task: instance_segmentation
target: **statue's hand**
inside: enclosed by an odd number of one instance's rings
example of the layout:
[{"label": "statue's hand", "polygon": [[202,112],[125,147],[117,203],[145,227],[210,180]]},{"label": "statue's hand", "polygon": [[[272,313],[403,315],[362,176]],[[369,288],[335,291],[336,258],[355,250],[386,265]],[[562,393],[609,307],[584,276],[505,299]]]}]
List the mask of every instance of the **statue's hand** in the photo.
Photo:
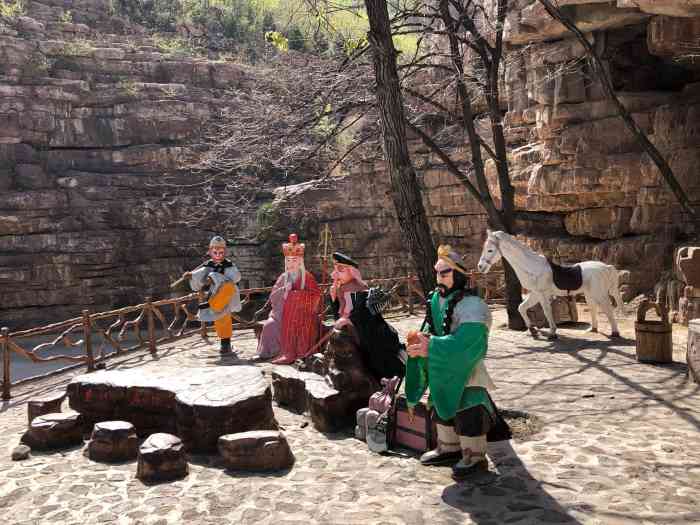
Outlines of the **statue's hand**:
[{"label": "statue's hand", "polygon": [[423,357],[428,358],[429,337],[425,334],[419,332],[416,337],[412,340],[417,341],[413,344],[409,344],[407,347],[407,352],[410,357]]}]

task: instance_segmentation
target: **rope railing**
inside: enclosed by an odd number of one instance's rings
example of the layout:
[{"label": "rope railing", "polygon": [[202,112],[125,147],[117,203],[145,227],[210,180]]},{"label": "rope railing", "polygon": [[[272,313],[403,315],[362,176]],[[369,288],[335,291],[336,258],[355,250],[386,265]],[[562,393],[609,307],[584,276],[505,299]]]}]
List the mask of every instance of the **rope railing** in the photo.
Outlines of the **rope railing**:
[{"label": "rope railing", "polygon": [[[11,351],[32,363],[44,363],[63,360],[80,365],[85,364],[88,372],[95,370],[97,364],[111,355],[120,355],[133,350],[147,347],[152,354],[156,354],[158,345],[196,334],[206,339],[208,331],[207,324],[196,320],[197,305],[205,300],[204,292],[197,292],[178,297],[154,300],[149,297],[143,303],[104,312],[91,313],[86,308],[81,316],[44,326],[12,332],[7,328],[0,329],[0,349],[2,353],[3,372],[2,379],[2,400],[11,399],[11,387],[25,382],[39,379],[60,371],[56,370],[11,383]],[[423,305],[424,299],[416,277],[409,274],[408,276],[367,280],[368,285],[381,287],[390,293],[390,301],[384,312],[404,312],[412,315],[418,307]],[[259,324],[259,320],[269,309],[269,297],[272,287],[240,289],[242,306],[264,303],[263,307],[256,311],[251,319],[246,319],[238,313],[232,315],[234,329],[249,329]],[[477,285],[484,289],[486,300],[496,300],[503,295],[503,276],[498,274],[485,275],[473,273],[470,278],[471,287]],[[79,348],[78,354],[53,353],[66,348]],[[323,295],[328,295],[330,284],[320,284]],[[48,341],[37,343],[35,339],[47,337]],[[330,306],[323,313],[324,318],[329,314]]]}]

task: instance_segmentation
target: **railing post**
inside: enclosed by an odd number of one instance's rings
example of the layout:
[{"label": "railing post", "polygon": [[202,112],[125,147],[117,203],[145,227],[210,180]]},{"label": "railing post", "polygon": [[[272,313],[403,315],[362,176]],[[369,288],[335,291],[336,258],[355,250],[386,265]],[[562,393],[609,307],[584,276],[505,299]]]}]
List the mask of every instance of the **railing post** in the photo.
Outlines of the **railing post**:
[{"label": "railing post", "polygon": [[2,400],[9,400],[11,397],[10,359],[9,336],[9,328],[3,327],[1,331],[2,342],[3,372],[3,381]]},{"label": "railing post", "polygon": [[82,311],[83,319],[83,332],[84,330],[83,338],[87,361],[87,371],[91,372],[95,370],[95,366],[92,346],[91,341],[91,324],[89,310],[85,309]]},{"label": "railing post", "polygon": [[147,322],[148,337],[149,345],[149,351],[152,353],[156,353],[155,323],[153,311],[152,298],[147,296],[145,306],[146,310]]},{"label": "railing post", "polygon": [[[201,323],[200,330],[200,334],[203,339],[207,339],[207,331],[206,324],[203,320]],[[200,304],[204,302],[206,297],[205,298],[205,293],[203,290],[199,290],[198,293],[198,301]]]},{"label": "railing post", "polygon": [[406,284],[407,282],[408,300],[408,310],[410,315],[413,315],[414,311],[413,297],[412,288],[411,284],[412,284],[413,277],[411,273],[409,273],[407,279]]}]

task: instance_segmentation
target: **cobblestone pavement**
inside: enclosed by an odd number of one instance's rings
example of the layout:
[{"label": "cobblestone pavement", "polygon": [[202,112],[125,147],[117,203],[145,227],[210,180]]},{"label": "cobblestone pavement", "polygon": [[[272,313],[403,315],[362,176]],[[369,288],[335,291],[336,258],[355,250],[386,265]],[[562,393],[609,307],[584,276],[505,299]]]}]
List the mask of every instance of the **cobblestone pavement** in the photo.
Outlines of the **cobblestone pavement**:
[{"label": "cobblestone pavement", "polygon": [[[638,364],[635,360],[633,322],[622,321],[623,340],[608,339],[609,326],[601,321],[601,334],[587,334],[585,323],[560,329],[560,341],[552,342],[497,328],[492,333],[487,364],[499,387],[493,394],[501,408],[527,411],[545,421],[542,431],[526,439],[490,444],[491,473],[457,485],[450,478],[450,468],[423,467],[413,458],[374,455],[348,434],[323,435],[312,428],[305,417],[274,408],[297,459],[293,469],[278,474],[256,475],[225,471],[216,457],[190,456],[190,474],[185,480],[148,486],[135,478],[136,462],[114,465],[95,464],[83,456],[81,448],[47,454],[35,453],[26,461],[12,462],[9,457],[26,425],[26,399],[65,386],[73,372],[16,389],[14,399],[0,407],[0,522],[9,524],[32,523],[142,523],[379,524],[467,523],[488,524],[565,523],[599,524],[700,523],[700,395],[698,386],[687,381],[682,349],[687,331],[681,328],[674,335],[677,350],[674,364],[659,366]],[[189,366],[225,366],[245,362],[254,355],[255,341],[251,333],[239,333],[233,341],[241,358],[222,361],[211,344],[195,337],[160,347],[157,360],[144,351],[110,361],[109,368],[155,367],[164,362]],[[417,317],[391,320],[402,334],[419,324]],[[495,313],[496,327],[506,319],[501,309]]]}]

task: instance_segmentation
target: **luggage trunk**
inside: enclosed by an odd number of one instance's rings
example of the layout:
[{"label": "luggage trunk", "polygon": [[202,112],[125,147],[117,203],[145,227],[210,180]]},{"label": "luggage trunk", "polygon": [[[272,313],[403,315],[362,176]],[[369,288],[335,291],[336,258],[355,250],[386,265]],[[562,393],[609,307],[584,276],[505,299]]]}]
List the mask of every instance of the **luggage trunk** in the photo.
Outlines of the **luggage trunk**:
[{"label": "luggage trunk", "polygon": [[436,447],[437,443],[437,433],[435,423],[430,416],[430,411],[427,407],[427,398],[423,398],[419,404],[414,407],[414,419],[410,422],[405,395],[401,394],[396,399],[393,416],[391,419],[391,448],[406,448],[421,453],[428,451]]}]

